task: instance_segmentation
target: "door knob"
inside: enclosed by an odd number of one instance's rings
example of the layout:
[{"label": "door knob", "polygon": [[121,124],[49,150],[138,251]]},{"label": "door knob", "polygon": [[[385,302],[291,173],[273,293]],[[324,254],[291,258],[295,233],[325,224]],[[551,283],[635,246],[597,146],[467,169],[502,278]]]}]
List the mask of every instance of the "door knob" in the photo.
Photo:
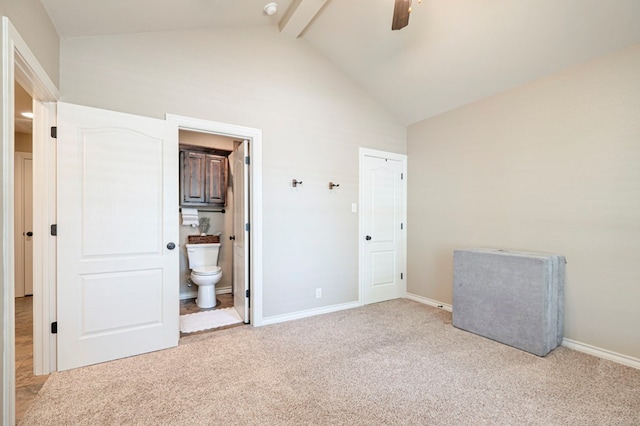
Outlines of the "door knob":
[{"label": "door knob", "polygon": [[167,244],[167,248],[170,250],[173,250],[175,248],[175,244],[172,242],[171,242]]},{"label": "door knob", "polygon": [[231,236],[230,235],[229,240],[234,240],[237,238],[235,236]]},{"label": "door knob", "polygon": [[368,241],[372,239],[372,237],[368,235],[364,238]]},{"label": "door knob", "polygon": [[33,232],[32,231],[28,231],[27,233],[26,231],[26,236],[31,237],[33,236]]}]

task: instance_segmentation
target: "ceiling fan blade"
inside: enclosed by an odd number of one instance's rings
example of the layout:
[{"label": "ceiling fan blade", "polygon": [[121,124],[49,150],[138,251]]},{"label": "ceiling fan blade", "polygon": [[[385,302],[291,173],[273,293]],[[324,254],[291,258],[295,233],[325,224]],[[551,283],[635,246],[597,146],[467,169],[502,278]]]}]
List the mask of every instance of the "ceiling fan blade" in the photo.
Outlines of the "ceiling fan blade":
[{"label": "ceiling fan blade", "polygon": [[394,10],[393,17],[392,26],[392,30],[399,30],[403,28],[408,25],[411,5],[411,0],[395,0]]}]

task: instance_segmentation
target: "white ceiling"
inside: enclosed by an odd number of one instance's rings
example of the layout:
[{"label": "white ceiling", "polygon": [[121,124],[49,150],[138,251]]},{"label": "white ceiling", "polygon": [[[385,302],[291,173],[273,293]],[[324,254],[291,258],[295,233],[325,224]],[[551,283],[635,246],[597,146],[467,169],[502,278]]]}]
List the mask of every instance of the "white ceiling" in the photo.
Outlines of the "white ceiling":
[{"label": "white ceiling", "polygon": [[390,31],[394,0],[279,0],[279,12],[271,18],[263,14],[265,0],[41,0],[61,37],[68,37],[209,27],[261,25],[278,25],[288,8],[299,3],[325,3],[301,37],[378,99],[404,124],[409,124],[454,108],[501,92],[565,68],[640,42],[640,0],[425,0],[414,4],[409,26],[399,31]]},{"label": "white ceiling", "polygon": [[270,17],[264,14],[264,7],[271,0],[41,0],[60,37],[76,37],[100,35],[175,30],[195,28],[262,25],[275,25],[294,0],[277,0],[279,7],[278,13]]}]

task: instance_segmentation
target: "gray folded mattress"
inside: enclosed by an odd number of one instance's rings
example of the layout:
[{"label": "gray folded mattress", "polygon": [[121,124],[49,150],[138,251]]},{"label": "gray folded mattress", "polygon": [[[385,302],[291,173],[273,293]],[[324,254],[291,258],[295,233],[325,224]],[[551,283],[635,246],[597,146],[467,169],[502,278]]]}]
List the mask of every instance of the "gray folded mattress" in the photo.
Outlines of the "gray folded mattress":
[{"label": "gray folded mattress", "polygon": [[489,249],[454,250],[453,326],[543,357],[561,343],[563,336],[563,312],[565,261],[563,256],[539,253],[531,253]]}]

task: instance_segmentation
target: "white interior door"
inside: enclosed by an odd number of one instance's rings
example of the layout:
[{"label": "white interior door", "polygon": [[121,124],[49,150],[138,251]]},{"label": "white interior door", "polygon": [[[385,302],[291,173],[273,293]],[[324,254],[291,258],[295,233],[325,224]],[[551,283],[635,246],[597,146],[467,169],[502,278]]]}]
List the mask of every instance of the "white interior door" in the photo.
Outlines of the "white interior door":
[{"label": "white interior door", "polygon": [[249,251],[249,187],[249,167],[248,163],[249,153],[248,141],[243,141],[234,154],[233,177],[234,210],[234,233],[235,237],[233,245],[233,280],[234,306],[245,323],[249,323]]},{"label": "white interior door", "polygon": [[404,291],[405,239],[405,215],[406,205],[405,198],[406,186],[404,180],[406,157],[401,155],[367,150],[369,152],[361,152],[361,239],[361,288],[364,304],[374,303],[401,297]]},{"label": "white interior door", "polygon": [[178,132],[176,126],[165,121],[62,103],[58,103],[58,250],[58,371],[177,346],[179,336],[179,264],[177,244],[178,238]]},{"label": "white interior door", "polygon": [[15,181],[15,201],[14,205],[15,229],[15,297],[21,297],[33,294],[33,190],[32,153],[16,152],[15,157],[14,177]]}]

